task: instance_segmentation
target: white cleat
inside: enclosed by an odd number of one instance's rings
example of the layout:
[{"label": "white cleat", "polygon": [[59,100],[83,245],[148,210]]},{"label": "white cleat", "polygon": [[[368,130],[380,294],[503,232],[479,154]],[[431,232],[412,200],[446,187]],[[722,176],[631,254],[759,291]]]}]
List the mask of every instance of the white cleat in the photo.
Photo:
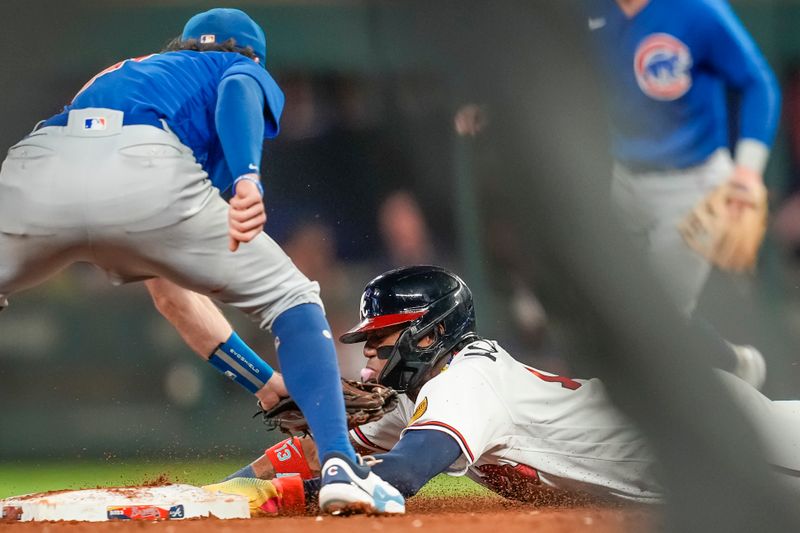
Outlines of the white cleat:
[{"label": "white cleat", "polygon": [[371,471],[368,461],[375,459],[358,457],[358,463],[355,463],[342,454],[334,453],[322,465],[322,486],[319,493],[319,507],[325,513],[336,515],[343,515],[359,513],[374,514],[405,514],[405,500],[397,489],[383,480]]},{"label": "white cleat", "polygon": [[746,345],[738,345],[729,343],[735,354],[737,361],[733,373],[737,376],[760,391],[766,380],[766,374],[767,372],[765,359],[759,350],[752,346]]}]

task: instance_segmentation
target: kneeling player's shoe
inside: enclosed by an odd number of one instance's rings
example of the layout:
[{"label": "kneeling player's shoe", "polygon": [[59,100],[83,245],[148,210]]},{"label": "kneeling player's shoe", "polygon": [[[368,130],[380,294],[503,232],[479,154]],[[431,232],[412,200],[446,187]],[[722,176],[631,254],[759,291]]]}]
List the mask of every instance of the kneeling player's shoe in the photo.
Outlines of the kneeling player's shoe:
[{"label": "kneeling player's shoe", "polygon": [[738,345],[729,343],[736,355],[736,364],[733,373],[760,391],[766,380],[766,374],[767,372],[765,359],[759,350],[752,346],[746,345]]},{"label": "kneeling player's shoe", "polygon": [[319,494],[319,506],[323,512],[335,515],[356,513],[379,514],[402,514],[406,511],[404,499],[397,489],[373,473],[369,466],[369,457],[363,458],[358,456],[358,462],[353,462],[343,454],[332,453],[322,466],[322,484]]}]

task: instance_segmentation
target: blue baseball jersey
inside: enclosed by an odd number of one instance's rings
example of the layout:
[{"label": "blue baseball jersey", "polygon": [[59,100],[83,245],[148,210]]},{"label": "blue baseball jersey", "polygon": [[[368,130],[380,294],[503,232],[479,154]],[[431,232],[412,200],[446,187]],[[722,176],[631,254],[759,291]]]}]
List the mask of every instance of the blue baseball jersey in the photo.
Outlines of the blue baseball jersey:
[{"label": "blue baseball jersey", "polygon": [[754,139],[768,146],[773,142],[779,114],[779,94],[773,74],[762,55],[725,0],[652,0],[635,16],[628,19],[615,0],[595,0],[587,10],[589,29],[599,44],[600,59],[607,82],[613,133],[614,156],[621,162],[653,168],[684,168],[700,163],[717,149],[729,144],[727,94],[730,89],[740,96],[738,139]]},{"label": "blue baseball jersey", "polygon": [[279,132],[279,124],[284,102],[284,95],[269,73],[256,62],[238,53],[178,51],[150,55],[123,61],[102,71],[88,82],[61,114],[51,118],[63,121],[68,110],[94,107],[121,110],[129,117],[142,123],[155,123],[162,118],[183,143],[192,150],[197,161],[209,174],[213,184],[223,192],[230,187],[234,178],[226,162],[215,121],[215,114],[219,85],[225,78],[235,75],[245,75],[256,81],[264,94],[264,138],[274,138]]}]

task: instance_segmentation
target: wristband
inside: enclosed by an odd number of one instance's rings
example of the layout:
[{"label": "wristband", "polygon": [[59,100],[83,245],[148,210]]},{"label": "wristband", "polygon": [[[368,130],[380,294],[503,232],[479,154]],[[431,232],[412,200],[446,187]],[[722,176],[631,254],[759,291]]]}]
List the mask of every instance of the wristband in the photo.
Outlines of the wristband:
[{"label": "wristband", "polygon": [[226,376],[254,394],[263,388],[275,371],[253,351],[234,331],[228,340],[219,346],[215,352],[208,359],[209,363]]},{"label": "wristband", "polygon": [[737,166],[741,166],[749,169],[760,175],[762,175],[766,166],[769,155],[769,147],[762,142],[754,139],[743,138],[738,141],[735,148],[735,162]]},{"label": "wristband", "polygon": [[263,186],[260,181],[260,179],[256,178],[254,174],[246,174],[241,176],[240,176],[234,180],[233,185],[233,189],[234,195],[236,190],[236,186],[239,182],[244,180],[249,181],[255,184],[259,192],[262,197],[264,196],[264,190]]},{"label": "wristband", "polygon": [[276,477],[297,476],[304,480],[309,479],[313,477],[310,467],[304,453],[301,441],[298,437],[291,437],[265,450],[265,455],[272,464]]}]

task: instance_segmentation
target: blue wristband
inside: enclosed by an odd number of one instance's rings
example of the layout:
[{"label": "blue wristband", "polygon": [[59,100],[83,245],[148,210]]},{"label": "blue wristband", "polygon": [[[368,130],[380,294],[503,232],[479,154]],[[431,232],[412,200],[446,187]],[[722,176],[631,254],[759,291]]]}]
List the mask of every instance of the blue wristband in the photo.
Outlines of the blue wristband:
[{"label": "blue wristband", "polygon": [[209,359],[209,363],[226,376],[254,394],[264,386],[275,371],[253,351],[234,331],[228,340],[219,346]]},{"label": "blue wristband", "polygon": [[263,198],[264,192],[263,186],[260,181],[248,175],[244,175],[235,179],[233,185],[233,193],[235,194],[236,189],[236,185],[241,181],[245,180],[254,183],[257,187],[261,195]]}]

